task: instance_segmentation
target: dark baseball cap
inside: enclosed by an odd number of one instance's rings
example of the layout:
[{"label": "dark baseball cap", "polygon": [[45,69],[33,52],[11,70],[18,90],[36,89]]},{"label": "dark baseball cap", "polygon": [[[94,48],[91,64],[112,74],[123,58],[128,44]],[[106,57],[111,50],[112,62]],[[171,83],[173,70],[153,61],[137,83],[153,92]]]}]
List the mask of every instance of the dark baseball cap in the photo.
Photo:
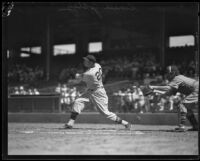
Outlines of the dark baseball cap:
[{"label": "dark baseball cap", "polygon": [[95,63],[96,62],[96,58],[92,55],[88,55],[85,57],[82,58],[85,59]]}]

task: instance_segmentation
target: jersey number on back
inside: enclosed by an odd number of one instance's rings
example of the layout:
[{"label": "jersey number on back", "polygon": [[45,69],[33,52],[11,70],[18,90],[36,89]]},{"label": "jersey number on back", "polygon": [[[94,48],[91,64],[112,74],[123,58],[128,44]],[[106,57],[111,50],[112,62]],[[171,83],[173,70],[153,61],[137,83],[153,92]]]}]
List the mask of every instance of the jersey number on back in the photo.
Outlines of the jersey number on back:
[{"label": "jersey number on back", "polygon": [[101,79],[102,75],[102,70],[103,69],[99,68],[99,71],[95,73],[95,77],[96,76],[98,81]]}]

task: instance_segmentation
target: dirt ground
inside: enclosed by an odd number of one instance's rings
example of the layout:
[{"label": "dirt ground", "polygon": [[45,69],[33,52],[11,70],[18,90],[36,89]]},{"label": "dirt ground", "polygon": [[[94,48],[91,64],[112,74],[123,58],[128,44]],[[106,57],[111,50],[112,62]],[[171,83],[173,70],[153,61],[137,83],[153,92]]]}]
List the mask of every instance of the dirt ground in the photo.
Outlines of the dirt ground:
[{"label": "dirt ground", "polygon": [[74,128],[69,130],[63,129],[63,124],[58,124],[24,123],[8,123],[8,155],[198,155],[198,132],[174,132],[173,130],[176,126],[161,126],[133,125],[130,131],[125,130],[123,126],[115,124],[76,124]]}]

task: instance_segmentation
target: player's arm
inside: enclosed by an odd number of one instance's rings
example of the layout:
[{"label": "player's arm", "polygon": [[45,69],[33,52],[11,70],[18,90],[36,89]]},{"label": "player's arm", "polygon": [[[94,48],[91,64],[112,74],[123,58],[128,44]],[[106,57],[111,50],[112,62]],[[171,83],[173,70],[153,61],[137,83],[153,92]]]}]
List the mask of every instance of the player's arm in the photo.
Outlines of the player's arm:
[{"label": "player's arm", "polygon": [[168,86],[168,88],[162,95],[161,93],[161,97],[164,97],[172,95],[176,92],[176,89],[172,88],[174,87]]},{"label": "player's arm", "polygon": [[168,85],[164,86],[151,86],[149,87],[155,90],[161,90],[166,92],[161,95],[161,96],[166,97],[164,96],[169,96],[175,94],[178,89],[180,84],[181,84],[181,80],[177,77],[175,77]]},{"label": "player's arm", "polygon": [[164,92],[171,90],[171,87],[169,86],[152,86],[150,85],[149,87],[155,90],[162,91],[166,91]]},{"label": "player's arm", "polygon": [[170,86],[169,86],[167,91],[166,91],[158,96],[157,101],[160,101],[161,98],[166,98],[166,96],[170,96],[174,94],[175,94],[176,90],[176,89]]}]

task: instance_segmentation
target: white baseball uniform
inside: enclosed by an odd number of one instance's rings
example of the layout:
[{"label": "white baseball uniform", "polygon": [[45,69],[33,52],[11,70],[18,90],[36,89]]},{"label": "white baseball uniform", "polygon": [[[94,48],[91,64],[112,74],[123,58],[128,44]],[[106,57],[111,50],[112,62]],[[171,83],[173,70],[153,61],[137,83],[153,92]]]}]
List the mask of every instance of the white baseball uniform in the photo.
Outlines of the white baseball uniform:
[{"label": "white baseball uniform", "polygon": [[87,86],[87,90],[80,96],[76,99],[74,103],[72,108],[72,112],[76,112],[80,114],[83,109],[84,109],[85,105],[85,103],[90,101],[95,105],[99,112],[107,117],[107,118],[112,120],[116,122],[117,118],[116,114],[113,113],[108,110],[108,98],[105,90],[103,86],[102,79],[102,70],[101,66],[97,63],[95,63],[93,68],[88,69],[86,72],[78,76],[78,78],[75,78],[79,80],[79,81],[83,81],[85,82]]}]

